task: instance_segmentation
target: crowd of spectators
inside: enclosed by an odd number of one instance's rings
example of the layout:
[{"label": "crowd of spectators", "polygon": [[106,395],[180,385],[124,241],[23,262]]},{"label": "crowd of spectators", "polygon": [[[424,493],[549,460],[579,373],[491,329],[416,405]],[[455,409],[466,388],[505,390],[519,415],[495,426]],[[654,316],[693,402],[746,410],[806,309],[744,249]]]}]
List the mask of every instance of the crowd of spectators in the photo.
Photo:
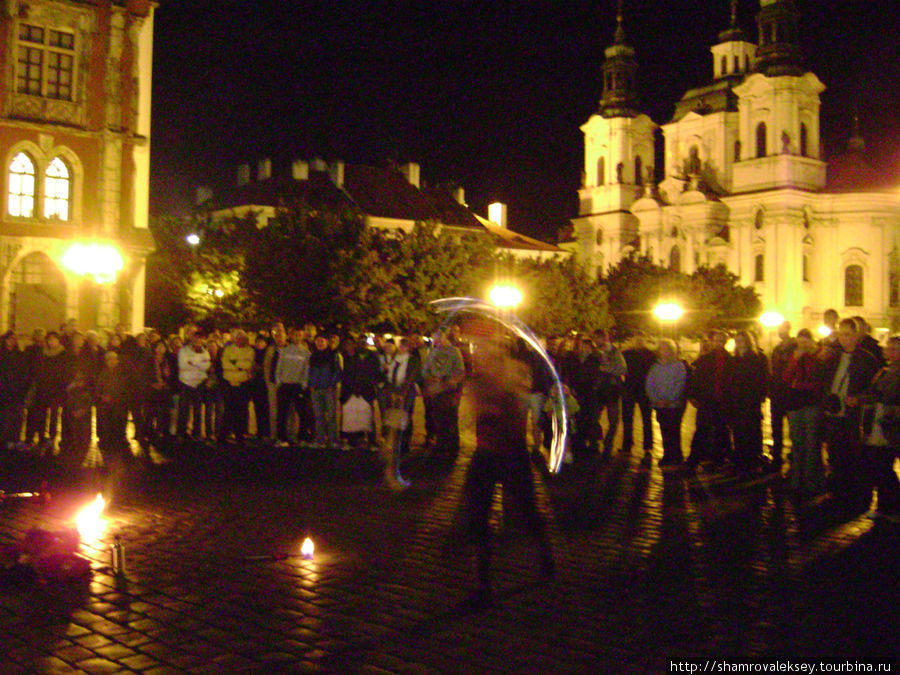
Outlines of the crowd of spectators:
[{"label": "crowd of spectators", "polygon": [[[417,397],[424,399],[425,449],[451,461],[459,451],[459,405],[467,374],[471,374],[472,349],[456,324],[427,338],[418,333],[401,336],[353,336],[324,331],[312,322],[287,329],[279,322],[269,331],[203,332],[193,325],[165,338],[153,329],[130,336],[123,325],[102,337],[95,331],[81,332],[72,320],[57,331],[36,330],[23,350],[14,331],[6,332],[0,344],[0,428],[4,450],[35,454],[77,469],[84,462],[95,430],[104,462],[132,455],[126,428],[130,418],[139,447],[163,449],[185,442],[245,444],[249,439],[286,446],[306,444],[314,448],[373,448],[394,427],[401,452],[409,452],[412,411]],[[561,378],[572,424],[568,460],[575,465],[612,456],[620,422],[623,454],[633,450],[635,411],[640,414],[645,461],[652,462],[654,414],[662,437],[661,468],[722,470],[742,474],[782,474],[801,500],[812,500],[828,490],[863,502],[878,485],[878,512],[894,519],[900,511],[900,490],[893,465],[900,446],[900,337],[891,337],[883,349],[860,316],[840,320],[831,309],[825,317],[833,332],[819,341],[805,328],[792,337],[789,323],[779,327],[779,341],[767,357],[749,330],[733,334],[733,349],[725,349],[730,337],[718,329],[701,342],[700,353],[692,363],[680,357],[675,341],[662,338],[654,351],[637,335],[620,349],[606,330],[547,340],[547,350]],[[532,453],[541,454],[549,440],[549,415],[555,405],[555,382],[540,357],[523,347],[517,354],[531,369],[530,409]],[[683,414],[690,403],[696,410],[696,420],[688,452],[681,447]],[[773,445],[763,445],[763,403],[768,399]],[[787,463],[783,451],[784,419],[788,421],[791,450]],[[386,424],[391,413],[407,422]]]}]

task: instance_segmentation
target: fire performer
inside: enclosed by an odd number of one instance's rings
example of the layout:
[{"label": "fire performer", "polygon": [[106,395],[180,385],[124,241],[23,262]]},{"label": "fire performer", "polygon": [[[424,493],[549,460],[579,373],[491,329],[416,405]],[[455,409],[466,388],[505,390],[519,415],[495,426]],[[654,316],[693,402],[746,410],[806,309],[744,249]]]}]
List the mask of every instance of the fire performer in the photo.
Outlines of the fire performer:
[{"label": "fire performer", "polygon": [[472,376],[469,382],[476,417],[476,448],[467,474],[464,492],[467,510],[467,530],[477,547],[477,587],[465,603],[475,608],[489,606],[492,595],[490,576],[492,538],[489,519],[494,489],[498,482],[502,483],[505,491],[519,503],[526,526],[538,543],[541,579],[548,580],[554,577],[554,562],[544,522],[537,509],[534,484],[527,447],[526,428],[530,385],[527,365],[511,357],[508,349],[493,338],[476,342]]}]

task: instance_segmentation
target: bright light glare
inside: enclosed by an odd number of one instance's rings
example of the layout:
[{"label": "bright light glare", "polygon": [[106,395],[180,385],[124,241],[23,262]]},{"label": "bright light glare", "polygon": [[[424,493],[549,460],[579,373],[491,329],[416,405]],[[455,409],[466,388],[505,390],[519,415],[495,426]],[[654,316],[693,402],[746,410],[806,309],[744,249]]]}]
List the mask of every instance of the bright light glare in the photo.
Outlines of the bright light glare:
[{"label": "bright light glare", "polygon": [[823,338],[828,337],[832,333],[832,329],[827,326],[823,324],[818,327],[817,331],[819,335]]},{"label": "bright light glare", "polygon": [[308,560],[313,558],[315,549],[314,543],[308,536],[303,542],[301,548],[301,554],[303,558]]},{"label": "bright light glare", "polygon": [[783,315],[775,311],[767,311],[760,316],[759,320],[762,325],[767,328],[776,328],[786,321]]},{"label": "bright light glare", "polygon": [[519,305],[523,298],[521,291],[514,286],[510,285],[499,284],[490,289],[489,296],[491,303],[498,307],[506,307],[513,308]]},{"label": "bright light glare", "polygon": [[75,243],[68,248],[64,254],[62,260],[66,268],[81,276],[92,276],[99,283],[111,283],[115,281],[116,274],[124,268],[124,259],[116,247],[108,244],[90,243],[92,244]]},{"label": "bright light glare", "polygon": [[92,545],[96,544],[100,539],[106,527],[106,521],[101,516],[106,504],[102,494],[98,493],[95,499],[89,504],[79,511],[75,518],[76,527],[83,542]]},{"label": "bright light glare", "polygon": [[654,308],[653,312],[657,319],[661,321],[677,321],[683,314],[683,308],[676,303],[661,303]]},{"label": "bright light glare", "polygon": [[224,291],[221,289],[217,289],[214,291],[214,295],[219,298],[220,298],[224,296]]},{"label": "bright light glare", "polygon": [[185,238],[188,244],[192,246],[197,246],[200,242],[200,238],[198,234],[194,233],[190,233]]}]

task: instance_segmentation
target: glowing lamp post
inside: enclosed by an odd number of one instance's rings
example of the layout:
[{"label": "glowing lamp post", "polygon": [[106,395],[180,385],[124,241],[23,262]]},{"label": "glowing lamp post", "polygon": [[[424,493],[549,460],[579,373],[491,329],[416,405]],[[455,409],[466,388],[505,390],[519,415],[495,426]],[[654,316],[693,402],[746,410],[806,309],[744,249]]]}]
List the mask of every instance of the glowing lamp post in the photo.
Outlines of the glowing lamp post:
[{"label": "glowing lamp post", "polygon": [[63,255],[62,261],[65,267],[75,274],[85,277],[92,277],[98,284],[115,282],[116,276],[124,267],[124,260],[118,249],[110,244],[94,243],[75,243],[70,246]]},{"label": "glowing lamp post", "polygon": [[489,294],[489,298],[492,304],[501,309],[514,310],[521,302],[523,298],[522,293],[517,287],[507,284],[498,284],[491,288]]},{"label": "glowing lamp post", "polygon": [[655,317],[662,322],[674,322],[680,319],[683,314],[683,308],[676,303],[660,303],[654,308],[653,312]]},{"label": "glowing lamp post", "polygon": [[785,317],[777,311],[766,311],[759,317],[759,321],[767,330],[769,338],[769,349],[771,352],[773,345],[773,339],[772,332],[776,329],[785,321]]},{"label": "glowing lamp post", "polygon": [[198,234],[194,233],[189,233],[185,238],[187,243],[192,246],[197,246],[200,242],[200,238]]}]

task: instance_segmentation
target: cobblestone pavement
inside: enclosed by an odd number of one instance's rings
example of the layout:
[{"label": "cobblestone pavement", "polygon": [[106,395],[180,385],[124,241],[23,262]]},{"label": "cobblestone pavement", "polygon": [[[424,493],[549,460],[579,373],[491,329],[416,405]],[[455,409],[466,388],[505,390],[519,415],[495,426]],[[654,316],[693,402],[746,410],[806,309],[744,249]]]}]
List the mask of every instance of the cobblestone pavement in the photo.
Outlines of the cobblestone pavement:
[{"label": "cobblestone pavement", "polygon": [[[464,673],[665,672],[672,661],[689,657],[873,658],[900,654],[897,612],[900,527],[865,518],[865,504],[852,508],[830,499],[798,506],[775,477],[745,479],[709,471],[663,473],[637,451],[549,478],[537,473],[540,507],[548,522],[557,561],[557,579],[538,584],[536,556],[530,539],[518,528],[515,513],[495,499],[494,524],[498,530],[494,605],[480,611],[467,611],[459,604],[473,584],[471,553],[457,533],[461,485],[472,440],[469,427],[457,466],[443,468],[415,459],[408,469],[413,485],[400,495],[385,488],[376,456],[370,453],[255,447],[242,451],[193,448],[190,457],[144,467],[111,491],[105,532],[83,549],[95,570],[87,582],[64,585],[6,584],[0,587],[0,673],[60,672],[221,673],[259,672]],[[93,498],[97,487],[59,485],[50,504],[11,499],[0,507],[0,543],[16,542],[33,525],[53,530],[71,526],[74,512]],[[34,487],[38,469],[19,459],[5,462],[0,487],[8,490]],[[108,546],[120,534],[127,554],[127,578],[120,581],[110,574]],[[297,555],[307,535],[317,543],[313,561]]]}]

